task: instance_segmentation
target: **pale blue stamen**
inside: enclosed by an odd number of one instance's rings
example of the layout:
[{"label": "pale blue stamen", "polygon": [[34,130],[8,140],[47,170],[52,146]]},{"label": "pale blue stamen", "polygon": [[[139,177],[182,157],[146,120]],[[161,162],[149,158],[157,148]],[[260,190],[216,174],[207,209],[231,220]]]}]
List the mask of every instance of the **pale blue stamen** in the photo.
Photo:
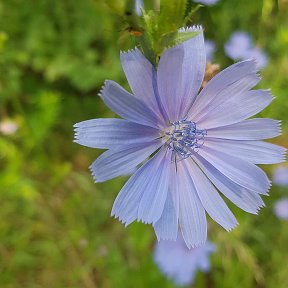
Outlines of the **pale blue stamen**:
[{"label": "pale blue stamen", "polygon": [[170,124],[170,131],[165,133],[169,138],[167,142],[168,148],[172,150],[173,152],[172,158],[179,160],[185,159],[198,152],[199,148],[203,145],[205,135],[207,134],[206,130],[198,129],[195,122],[184,119],[183,120],[177,121]]}]

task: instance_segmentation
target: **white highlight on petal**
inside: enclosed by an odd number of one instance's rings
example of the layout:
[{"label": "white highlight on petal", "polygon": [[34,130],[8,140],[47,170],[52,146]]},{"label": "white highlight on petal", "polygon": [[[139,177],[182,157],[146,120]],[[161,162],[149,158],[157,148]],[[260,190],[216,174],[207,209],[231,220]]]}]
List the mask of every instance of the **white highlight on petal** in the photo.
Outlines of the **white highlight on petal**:
[{"label": "white highlight on petal", "polygon": [[192,179],[192,173],[190,169],[187,165],[189,160],[185,158],[185,160],[177,162],[178,185],[179,185],[178,192],[179,190],[179,222],[182,234],[185,242],[189,249],[201,245],[206,242],[207,234],[207,222],[204,208],[200,200],[199,194],[197,193],[195,185]]}]

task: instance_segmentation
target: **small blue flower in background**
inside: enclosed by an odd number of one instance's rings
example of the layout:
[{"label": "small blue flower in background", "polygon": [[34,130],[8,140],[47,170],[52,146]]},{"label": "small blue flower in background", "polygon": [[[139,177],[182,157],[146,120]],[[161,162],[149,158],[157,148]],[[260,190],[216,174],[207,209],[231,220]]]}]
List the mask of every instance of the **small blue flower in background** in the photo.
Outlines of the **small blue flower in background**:
[{"label": "small blue flower in background", "polygon": [[142,11],[140,10],[144,7],[143,4],[143,0],[135,0],[135,13],[140,16],[142,15]]},{"label": "small blue flower in background", "polygon": [[274,204],[274,212],[277,217],[282,220],[288,220],[288,198],[282,198]]},{"label": "small blue flower in background", "polygon": [[233,59],[239,59],[243,58],[253,45],[251,36],[248,33],[244,32],[238,31],[233,33],[228,41],[225,45],[225,51],[228,56]]},{"label": "small blue flower in background", "polygon": [[159,270],[178,285],[188,285],[193,283],[196,274],[199,270],[207,273],[210,269],[210,263],[209,258],[210,254],[215,251],[215,245],[208,241],[203,245],[199,247],[195,248],[189,250],[186,245],[180,233],[179,234],[176,241],[163,240],[157,243],[155,247],[154,254],[154,260],[159,268]]},{"label": "small blue flower in background", "polygon": [[209,6],[216,4],[219,0],[194,0],[194,2],[203,4]]},{"label": "small blue flower in background", "polygon": [[256,114],[270,104],[273,99],[268,90],[250,90],[260,81],[254,61],[250,60],[237,63],[219,73],[199,92],[204,77],[206,58],[202,27],[192,27],[187,31],[198,31],[198,35],[181,44],[165,50],[161,56],[156,70],[137,48],[120,55],[122,66],[133,94],[129,93],[113,81],[106,81],[100,95],[103,100],[110,109],[123,118],[101,119],[86,120],[75,125],[75,142],[88,147],[108,149],[90,166],[95,182],[102,182],[118,176],[126,174],[149,158],[128,180],[116,198],[111,213],[127,226],[135,220],[153,225],[158,239],[176,240],[179,226],[186,244],[190,248],[206,243],[207,227],[206,212],[218,223],[229,231],[237,225],[236,219],[218,192],[219,191],[236,205],[245,211],[256,215],[264,203],[259,195],[267,195],[270,186],[270,182],[263,170],[254,164],[278,163],[283,161],[285,149],[276,145],[264,142],[261,139],[272,138],[280,134],[279,121],[262,118],[246,119]]},{"label": "small blue flower in background", "polygon": [[257,66],[257,68],[261,69],[265,67],[266,66],[268,62],[268,58],[266,54],[263,50],[259,48],[254,46],[253,43],[251,36],[248,33],[240,31],[238,31],[233,33],[228,41],[225,45],[224,50],[225,48],[225,52],[231,59],[236,60],[242,60],[251,58],[256,60]]},{"label": "small blue flower in background", "polygon": [[273,172],[273,181],[276,185],[283,186],[288,186],[288,166],[279,166],[275,168]]},{"label": "small blue flower in background", "polygon": [[213,60],[214,56],[215,49],[215,45],[214,41],[210,40],[207,40],[206,38],[205,43],[206,59],[206,60],[211,62]]},{"label": "small blue flower in background", "polygon": [[266,67],[268,63],[268,58],[265,52],[261,49],[257,47],[253,47],[255,48],[251,48],[247,54],[247,58],[246,56],[244,59],[246,58],[255,59],[257,63],[257,67],[260,69],[262,69]]}]

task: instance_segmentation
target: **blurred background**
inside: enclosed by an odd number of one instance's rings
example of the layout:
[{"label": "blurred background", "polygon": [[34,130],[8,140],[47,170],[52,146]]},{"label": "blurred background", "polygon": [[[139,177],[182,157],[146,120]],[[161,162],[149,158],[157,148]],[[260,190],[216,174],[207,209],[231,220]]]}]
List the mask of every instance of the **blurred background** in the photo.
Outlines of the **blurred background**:
[{"label": "blurred background", "polygon": [[[114,116],[97,95],[105,79],[111,79],[128,88],[119,60],[119,51],[135,47],[135,34],[127,22],[127,13],[119,8],[125,1],[69,0],[0,0],[0,287],[6,288],[119,287],[177,287],[160,273],[153,259],[153,251],[156,238],[151,226],[135,223],[126,228],[118,221],[110,217],[111,207],[116,196],[125,181],[125,177],[98,184],[93,183],[88,167],[102,151],[83,147],[73,143],[73,124],[88,119]],[[276,98],[271,105],[262,112],[261,116],[283,120],[283,135],[272,141],[287,147],[288,109],[288,0],[244,0],[240,1],[220,0],[212,5],[207,4],[195,12],[192,23],[204,25],[206,38],[210,40],[209,60],[222,69],[251,53],[262,59],[262,80],[259,87],[271,89]],[[197,273],[193,287],[260,287],[288,288],[288,220],[279,219],[274,212],[276,201],[288,195],[288,186],[273,184],[269,197],[263,197],[267,207],[261,210],[259,216],[250,215],[229,204],[240,224],[234,231],[227,233],[219,226],[211,221],[209,225],[209,238],[216,246],[216,251],[211,257],[211,271],[207,274]],[[271,178],[276,165],[264,168]],[[244,39],[232,37],[234,32],[243,32]],[[239,51],[241,45],[248,46],[249,54]],[[236,46],[230,50],[234,40]],[[191,1],[190,5],[197,5]]]}]

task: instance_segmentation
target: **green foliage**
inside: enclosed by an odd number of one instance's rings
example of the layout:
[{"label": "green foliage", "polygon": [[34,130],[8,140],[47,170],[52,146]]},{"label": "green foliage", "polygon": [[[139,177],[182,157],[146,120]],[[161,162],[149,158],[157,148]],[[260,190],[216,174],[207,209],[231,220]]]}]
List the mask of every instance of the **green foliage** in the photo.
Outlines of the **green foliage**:
[{"label": "green foliage", "polygon": [[143,7],[142,12],[142,17],[138,17],[133,10],[134,7],[132,1],[126,1],[125,20],[127,23],[129,28],[139,33],[137,36],[136,41],[146,57],[157,67],[158,60],[164,49],[168,47],[189,39],[198,34],[194,33],[186,33],[182,35],[178,32],[179,28],[183,27],[191,20],[193,15],[201,5],[194,6],[194,8],[187,4],[187,0],[170,1],[162,0],[160,3],[160,10],[155,9],[153,10],[149,9],[150,5]]},{"label": "green foliage", "polygon": [[176,30],[183,26],[183,20],[185,15],[186,5],[187,0],[172,1],[166,0],[162,0],[160,6],[160,14],[159,25],[161,25],[161,30],[166,32],[166,33],[174,31],[178,31]]},{"label": "green foliage", "polygon": [[[140,17],[125,12],[133,6],[129,1],[12,0],[3,0],[0,4],[0,123],[8,118],[17,123],[18,129],[14,134],[6,135],[0,132],[0,219],[0,288],[52,288],[169,287],[176,287],[161,274],[153,261],[153,247],[156,240],[152,228],[137,222],[126,228],[110,216],[112,203],[126,179],[121,178],[95,185],[87,168],[101,152],[73,144],[72,126],[76,122],[92,118],[115,116],[104,106],[97,94],[105,79],[112,79],[128,87],[119,62],[119,50],[131,48],[140,43],[152,62],[156,60],[164,47],[195,35],[178,34],[178,28],[184,24],[202,24],[207,38],[214,40],[217,48],[215,62],[224,68],[233,62],[224,55],[223,45],[234,30],[245,30],[252,35],[257,45],[265,49],[270,58],[268,67],[263,71],[261,87],[270,88],[277,99],[260,116],[283,119],[284,136],[278,139],[278,143],[287,146],[287,130],[288,34],[287,3],[283,0],[232,1],[222,0],[215,6],[193,10],[196,4],[188,1],[162,1],[160,13],[156,1],[145,1],[144,16]],[[198,272],[194,287],[237,287],[288,288],[287,273],[287,262],[288,222],[278,220],[273,214],[273,202],[287,194],[287,189],[274,186],[269,196],[264,199],[267,207],[257,216],[247,214],[230,205],[241,225],[229,234],[211,221],[209,225],[209,238],[217,244],[217,251],[212,257],[212,271],[206,275]],[[155,6],[155,11],[148,11]]]}]

